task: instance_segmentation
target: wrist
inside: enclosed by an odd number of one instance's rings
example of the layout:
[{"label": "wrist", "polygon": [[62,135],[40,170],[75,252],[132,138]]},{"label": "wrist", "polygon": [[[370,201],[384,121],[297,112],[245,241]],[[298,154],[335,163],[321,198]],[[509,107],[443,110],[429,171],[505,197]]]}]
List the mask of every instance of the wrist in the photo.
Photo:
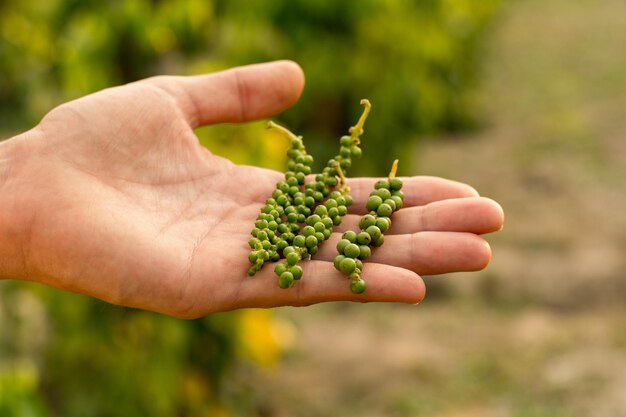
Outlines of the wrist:
[{"label": "wrist", "polygon": [[29,213],[21,202],[23,197],[28,193],[27,183],[21,180],[21,174],[28,161],[34,136],[39,136],[35,129],[0,142],[0,279],[15,278],[27,279],[25,258],[28,224]]}]

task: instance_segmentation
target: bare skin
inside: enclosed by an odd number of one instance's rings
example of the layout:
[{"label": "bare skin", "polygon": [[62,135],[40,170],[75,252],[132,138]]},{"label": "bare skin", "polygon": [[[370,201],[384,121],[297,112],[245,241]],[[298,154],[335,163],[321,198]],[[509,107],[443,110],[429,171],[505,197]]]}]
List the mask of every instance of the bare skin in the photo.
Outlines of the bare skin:
[{"label": "bare skin", "polygon": [[[426,294],[420,275],[484,269],[492,254],[487,242],[478,235],[499,230],[504,222],[502,208],[467,185],[434,177],[404,177],[405,208],[396,214],[385,245],[375,251],[362,274],[369,288],[361,295],[352,294],[344,276],[333,268],[334,247],[341,230],[357,227],[358,211],[351,213],[311,262],[303,262],[304,277],[294,289],[280,290],[270,265],[253,277],[246,275],[249,233],[260,208],[283,174],[256,167],[237,165],[202,148],[192,130],[197,126],[225,122],[241,122],[268,117],[287,109],[299,99],[305,79],[298,65],[284,61],[237,68],[213,74],[190,77],[161,76],[98,92],[54,108],[35,128],[0,144],[0,278],[28,280],[92,296],[116,304],[150,310],[182,318],[193,318],[215,312],[247,307],[300,306],[326,301],[341,300],[419,303]],[[354,203],[350,210],[363,205],[376,178],[358,178],[350,181]]]}]

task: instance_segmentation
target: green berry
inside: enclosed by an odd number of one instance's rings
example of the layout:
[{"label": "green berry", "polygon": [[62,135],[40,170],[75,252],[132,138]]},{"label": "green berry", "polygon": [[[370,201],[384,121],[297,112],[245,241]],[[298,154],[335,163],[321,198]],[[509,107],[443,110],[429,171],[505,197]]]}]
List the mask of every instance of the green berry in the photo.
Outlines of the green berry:
[{"label": "green berry", "polygon": [[389,180],[390,190],[395,191],[397,191],[401,189],[403,184],[401,180],[397,178],[394,178]]},{"label": "green berry", "polygon": [[360,252],[359,246],[357,244],[351,243],[345,247],[343,253],[346,257],[353,258],[355,258],[359,256]]},{"label": "green berry", "polygon": [[366,284],[364,280],[360,279],[359,280],[352,282],[350,287],[352,292],[356,294],[360,294],[364,292],[366,289]]},{"label": "green berry", "polygon": [[286,260],[289,266],[293,266],[297,264],[297,263],[300,259],[300,255],[296,252],[292,252],[286,255]]},{"label": "green berry", "polygon": [[357,234],[353,231],[346,231],[342,236],[342,238],[347,240],[352,243],[355,243],[357,240]]},{"label": "green berry", "polygon": [[310,235],[306,237],[305,242],[305,246],[308,248],[312,248],[317,246],[318,244],[318,240],[315,236],[311,235]]},{"label": "green berry", "polygon": [[377,207],[377,214],[380,216],[385,217],[389,217],[393,212],[393,210],[391,206],[385,203],[384,203]]},{"label": "green berry", "polygon": [[345,247],[351,243],[352,243],[350,240],[346,239],[341,239],[337,244],[336,248],[338,252],[340,254],[344,252]]},{"label": "green berry", "polygon": [[378,217],[375,224],[383,233],[387,231],[389,228],[391,224],[391,220],[387,217]]},{"label": "green berry", "polygon": [[366,230],[366,234],[367,233],[370,235],[371,239],[372,242],[376,241],[382,234],[381,230],[376,226],[375,225],[371,225],[373,226],[369,226]]},{"label": "green berry", "polygon": [[333,263],[334,263],[334,267],[338,270],[341,271],[340,265],[343,260],[347,258],[343,255],[339,255],[335,257]]},{"label": "green berry", "polygon": [[383,203],[383,199],[379,196],[375,195],[369,197],[366,203],[366,209],[370,211],[376,211],[381,204]]},{"label": "green berry", "polygon": [[378,238],[378,239],[372,241],[371,246],[379,247],[383,245],[384,241],[384,235],[381,234]]},{"label": "green berry", "polygon": [[375,224],[376,222],[376,217],[370,214],[369,214],[362,216],[359,222],[359,228],[363,230],[367,229],[367,227],[368,227]]},{"label": "green berry", "polygon": [[343,217],[344,216],[347,214],[347,207],[345,205],[341,205],[337,207],[338,213],[338,215]]},{"label": "green berry", "polygon": [[302,229],[302,234],[306,237],[313,235],[315,233],[315,229],[312,226],[308,225]]},{"label": "green berry", "polygon": [[278,279],[279,287],[283,289],[286,289],[292,286],[294,281],[294,275],[287,271],[281,274]]},{"label": "green berry", "polygon": [[367,245],[359,245],[360,253],[358,257],[359,259],[364,260],[368,258],[371,254],[371,250],[369,246]]},{"label": "green berry", "polygon": [[372,239],[372,238],[368,232],[364,231],[361,232],[357,234],[357,243],[360,245],[369,245]]},{"label": "green berry", "polygon": [[396,205],[395,210],[397,210],[401,209],[403,205],[403,201],[399,196],[393,195],[392,195],[391,200],[394,201],[395,205]]},{"label": "green berry", "polygon": [[356,264],[355,260],[348,257],[347,257],[342,260],[341,261],[339,265],[341,271],[347,274],[354,272],[356,268]]},{"label": "green berry", "polygon": [[253,251],[249,253],[249,259],[250,263],[256,263],[256,262],[258,258],[258,253],[257,251]]},{"label": "green berry", "polygon": [[326,228],[326,226],[320,221],[318,222],[316,222],[313,226],[316,232],[323,232]]},{"label": "green berry", "polygon": [[391,198],[384,200],[383,204],[385,204],[389,205],[392,209],[392,211],[396,211],[396,205],[395,201]]},{"label": "green berry", "polygon": [[315,209],[314,213],[319,216],[322,217],[327,215],[328,214],[328,210],[326,206],[324,205],[318,205]]},{"label": "green berry", "polygon": [[296,265],[289,268],[289,272],[293,275],[294,280],[300,280],[303,274],[303,270],[300,266]]},{"label": "green berry", "polygon": [[380,189],[375,190],[369,195],[376,195],[380,197],[383,200],[389,199],[392,195],[390,191],[388,189],[382,188]]},{"label": "green berry", "polygon": [[302,235],[298,235],[294,237],[293,242],[294,246],[301,247],[305,247],[305,236]]},{"label": "green berry", "polygon": [[376,182],[374,186],[375,189],[388,189],[390,188],[390,184],[389,181],[385,180],[380,180]]},{"label": "green berry", "polygon": [[392,192],[392,196],[397,196],[403,200],[404,200],[404,193],[402,191],[398,190],[399,191],[394,191]]}]

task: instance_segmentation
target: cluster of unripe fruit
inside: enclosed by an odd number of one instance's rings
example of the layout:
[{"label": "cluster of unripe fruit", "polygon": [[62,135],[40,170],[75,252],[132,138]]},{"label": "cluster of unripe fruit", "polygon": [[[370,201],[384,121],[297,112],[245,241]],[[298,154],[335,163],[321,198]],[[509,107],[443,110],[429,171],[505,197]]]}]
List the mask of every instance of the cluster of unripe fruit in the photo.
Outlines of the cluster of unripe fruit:
[{"label": "cluster of unripe fruit", "polygon": [[[248,271],[248,275],[254,275],[269,261],[276,262],[285,259],[274,267],[280,288],[289,288],[302,278],[303,270],[298,264],[302,259],[308,259],[319,250],[319,246],[331,236],[333,227],[339,225],[352,202],[345,176],[352,163],[352,158],[359,158],[363,152],[359,146],[364,124],[371,108],[369,101],[363,99],[361,103],[365,108],[357,124],[349,129],[350,135],[341,136],[339,154],[329,160],[322,172],[316,175],[314,181],[306,182],[307,177],[311,172],[313,157],[307,153],[301,137],[270,121],[267,127],[279,130],[290,138],[290,146],[287,152],[287,170],[284,180],[277,183],[274,191],[261,210],[251,234],[249,260],[252,265]],[[370,247],[381,246],[384,240],[383,233],[389,229],[391,213],[402,207],[403,194],[400,190],[402,183],[395,175],[397,165],[395,161],[388,180],[378,181],[365,206],[370,213],[362,217],[360,223],[361,230],[358,234],[350,231],[345,233],[337,246],[339,253],[334,262],[336,268],[345,273],[351,278],[351,290],[355,293],[362,293],[365,289],[365,281],[359,276],[363,267],[362,261],[371,255]]]}]

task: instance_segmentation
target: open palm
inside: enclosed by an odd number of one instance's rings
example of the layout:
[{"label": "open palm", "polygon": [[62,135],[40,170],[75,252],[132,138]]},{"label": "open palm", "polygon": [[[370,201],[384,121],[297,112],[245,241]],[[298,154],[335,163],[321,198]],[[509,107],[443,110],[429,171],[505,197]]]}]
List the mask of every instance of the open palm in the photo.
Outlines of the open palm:
[{"label": "open palm", "polygon": [[[12,205],[27,235],[22,241],[20,277],[96,297],[117,304],[152,310],[180,317],[194,317],[235,308],[303,305],[333,300],[420,302],[424,295],[424,285],[417,273],[431,274],[484,268],[490,257],[490,248],[478,234],[494,231],[502,226],[502,211],[495,202],[480,197],[470,186],[433,177],[405,178],[406,208],[396,213],[385,245],[376,250],[362,272],[369,289],[362,295],[351,294],[347,279],[333,268],[334,247],[340,233],[335,233],[311,261],[303,262],[304,277],[293,289],[279,290],[270,265],[253,277],[246,276],[249,233],[260,208],[282,176],[279,172],[253,167],[235,165],[200,146],[192,128],[202,125],[222,122],[240,122],[271,116],[289,107],[298,99],[303,85],[302,71],[291,62],[274,62],[195,77],[157,77],[103,91],[66,103],[50,112],[22,145],[29,150],[28,157],[16,164],[9,182],[18,195]],[[357,226],[359,210],[376,179],[361,178],[350,180],[355,203],[337,232]]]}]

